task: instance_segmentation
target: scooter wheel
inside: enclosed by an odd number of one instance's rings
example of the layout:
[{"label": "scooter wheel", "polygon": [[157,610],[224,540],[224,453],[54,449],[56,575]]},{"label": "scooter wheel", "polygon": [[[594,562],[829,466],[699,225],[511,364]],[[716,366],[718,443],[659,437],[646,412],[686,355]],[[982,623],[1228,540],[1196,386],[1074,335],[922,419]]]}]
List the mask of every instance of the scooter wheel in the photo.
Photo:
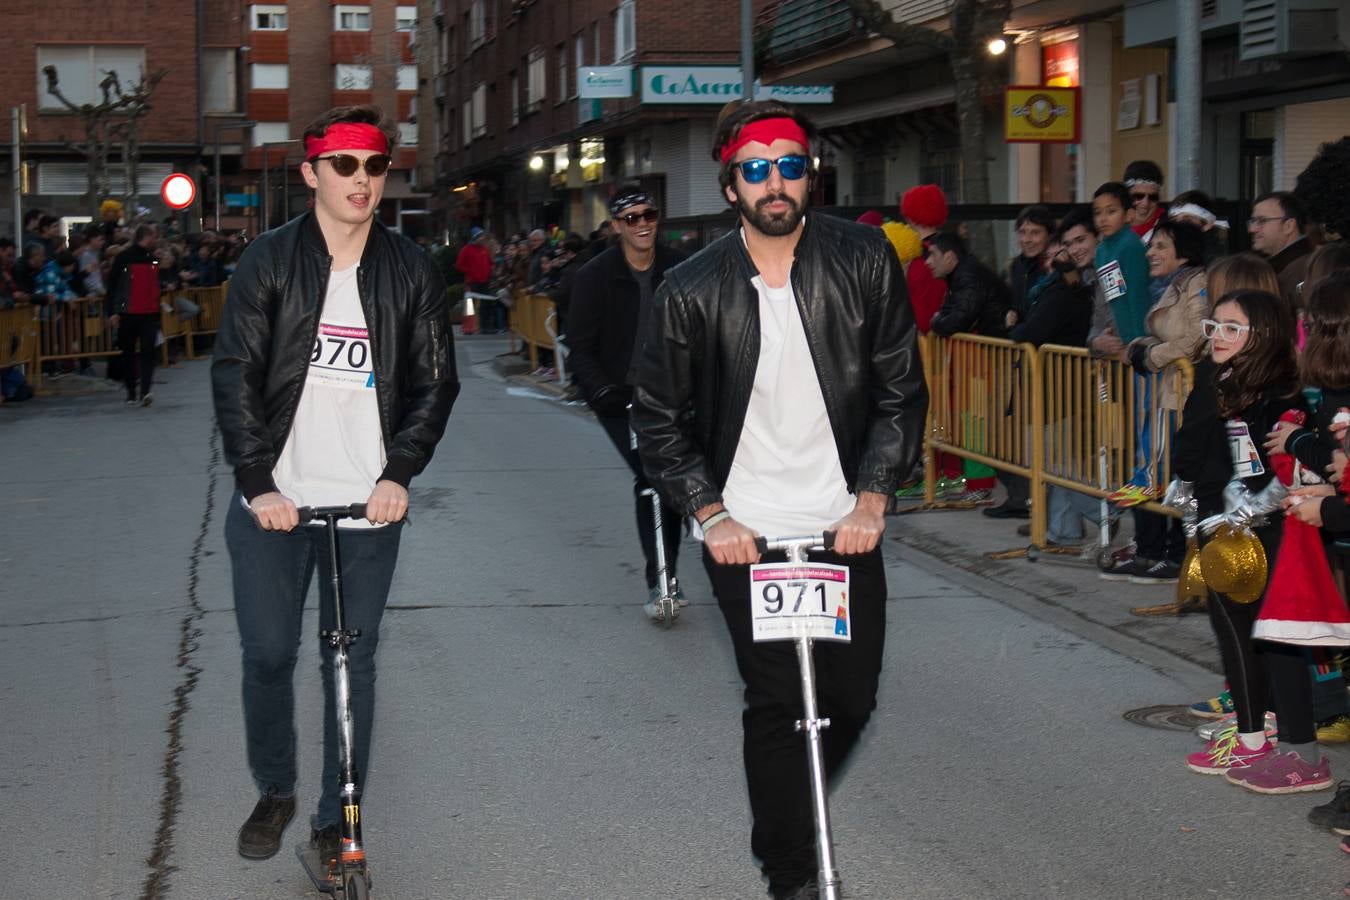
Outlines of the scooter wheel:
[{"label": "scooter wheel", "polygon": [[1104,572],[1109,570],[1112,566],[1114,553],[1110,548],[1104,548],[1098,552],[1096,559],[1096,563],[1099,569]]},{"label": "scooter wheel", "polygon": [[675,618],[678,614],[678,607],[673,593],[667,593],[661,599],[662,620],[665,627],[669,628],[673,627]]},{"label": "scooter wheel", "polygon": [[343,893],[342,900],[370,900],[370,888],[365,873],[359,870],[352,870],[344,873],[343,884]]}]

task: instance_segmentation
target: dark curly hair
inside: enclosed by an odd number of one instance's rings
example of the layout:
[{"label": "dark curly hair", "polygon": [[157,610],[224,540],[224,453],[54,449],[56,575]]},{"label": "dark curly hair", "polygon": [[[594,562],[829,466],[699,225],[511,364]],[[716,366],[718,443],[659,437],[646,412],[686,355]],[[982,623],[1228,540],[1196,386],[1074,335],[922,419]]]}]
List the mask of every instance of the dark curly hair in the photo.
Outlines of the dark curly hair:
[{"label": "dark curly hair", "polygon": [[1294,193],[1308,212],[1311,219],[1327,231],[1342,239],[1350,239],[1350,134],[1337,141],[1323,144],[1314,158],[1298,177]]},{"label": "dark curly hair", "polygon": [[1350,271],[1342,270],[1334,272],[1316,283],[1305,301],[1304,320],[1307,338],[1303,351],[1299,358],[1300,373],[1305,384],[1329,390],[1342,391],[1350,389]]},{"label": "dark curly hair", "polygon": [[727,104],[719,116],[710,155],[720,166],[718,181],[724,195],[724,189],[734,184],[733,166],[721,162],[721,149],[736,139],[742,128],[751,123],[763,119],[784,117],[792,119],[807,134],[809,144],[805,151],[812,161],[808,176],[813,179],[815,175],[814,151],[818,141],[818,131],[806,116],[788,104],[774,100]]}]

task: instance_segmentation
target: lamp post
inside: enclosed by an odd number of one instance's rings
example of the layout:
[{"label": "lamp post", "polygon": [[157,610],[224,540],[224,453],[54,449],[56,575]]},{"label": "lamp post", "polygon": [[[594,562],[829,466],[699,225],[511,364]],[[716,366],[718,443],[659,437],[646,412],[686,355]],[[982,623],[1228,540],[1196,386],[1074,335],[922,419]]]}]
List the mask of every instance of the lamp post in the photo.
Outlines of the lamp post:
[{"label": "lamp post", "polygon": [[221,186],[221,146],[220,135],[223,130],[236,129],[251,130],[257,123],[253,121],[222,122],[213,126],[214,140],[214,223],[215,231],[219,232],[221,227],[221,215],[220,211],[222,195]]},{"label": "lamp post", "polygon": [[[292,145],[301,143],[299,139],[292,139],[280,141],[265,142],[260,145],[263,154],[262,167],[263,195],[261,201],[263,209],[261,231],[267,231],[270,227],[270,171],[269,162],[270,150],[275,147]],[[284,170],[284,159],[283,157],[283,172]]]}]

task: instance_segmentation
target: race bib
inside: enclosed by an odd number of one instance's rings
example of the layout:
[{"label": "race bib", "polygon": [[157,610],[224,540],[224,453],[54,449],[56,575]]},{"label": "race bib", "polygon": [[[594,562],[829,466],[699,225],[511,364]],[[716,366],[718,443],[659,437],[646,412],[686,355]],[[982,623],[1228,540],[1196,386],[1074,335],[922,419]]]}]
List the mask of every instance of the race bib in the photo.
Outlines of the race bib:
[{"label": "race bib", "polygon": [[1265,470],[1260,458],[1257,446],[1251,437],[1248,425],[1244,421],[1230,420],[1227,424],[1227,433],[1232,461],[1234,477],[1243,478],[1264,474]]},{"label": "race bib", "polygon": [[844,566],[815,563],[799,565],[773,563],[750,565],[750,608],[752,620],[752,637],[755,642],[789,640],[804,636],[820,640],[850,642],[849,589],[849,568]]},{"label": "race bib", "polygon": [[1123,271],[1118,261],[1113,260],[1097,269],[1098,279],[1102,286],[1105,298],[1109,302],[1125,296],[1127,291],[1127,286]]},{"label": "race bib", "polygon": [[367,328],[322,323],[311,354],[309,373],[310,382],[352,390],[373,389],[374,383],[369,336]]}]

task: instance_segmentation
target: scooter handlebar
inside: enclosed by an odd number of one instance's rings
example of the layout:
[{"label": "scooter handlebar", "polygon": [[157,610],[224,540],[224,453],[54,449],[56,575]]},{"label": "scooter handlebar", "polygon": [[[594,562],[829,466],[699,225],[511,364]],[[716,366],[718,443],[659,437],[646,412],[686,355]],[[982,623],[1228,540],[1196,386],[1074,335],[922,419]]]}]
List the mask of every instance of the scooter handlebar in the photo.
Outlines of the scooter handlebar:
[{"label": "scooter handlebar", "polygon": [[762,554],[775,550],[782,550],[797,546],[804,546],[810,549],[817,549],[832,550],[836,534],[832,531],[826,531],[819,535],[809,536],[766,538],[758,535],[755,539],[756,549]]},{"label": "scooter handlebar", "polygon": [[362,503],[356,503],[349,506],[298,507],[299,523],[305,524],[318,519],[361,519],[366,517],[366,505]]}]

